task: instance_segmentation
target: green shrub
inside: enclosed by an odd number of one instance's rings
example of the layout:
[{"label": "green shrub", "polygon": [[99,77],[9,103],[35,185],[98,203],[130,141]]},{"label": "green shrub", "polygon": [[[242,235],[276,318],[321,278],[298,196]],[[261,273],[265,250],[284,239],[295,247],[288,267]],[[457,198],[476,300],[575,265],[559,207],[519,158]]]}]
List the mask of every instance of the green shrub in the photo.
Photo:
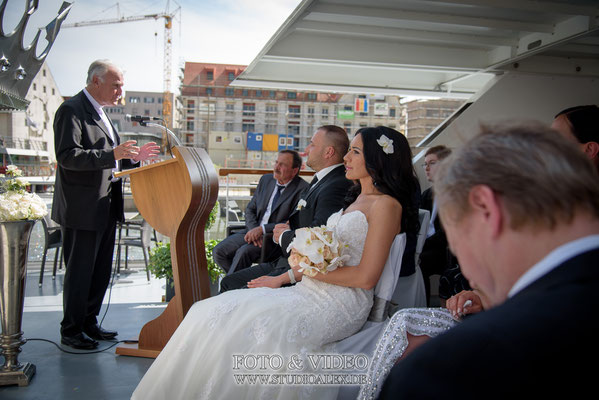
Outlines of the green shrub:
[{"label": "green shrub", "polygon": [[[150,254],[148,268],[156,278],[165,278],[172,280],[173,276],[170,247],[170,243],[158,242],[156,246],[150,250]],[[214,283],[218,280],[219,276],[225,273],[214,261],[212,254],[212,249],[221,241],[212,239],[205,241],[205,248],[208,273],[212,283]],[[204,230],[209,230],[215,222],[219,212],[218,201],[211,211]]]}]

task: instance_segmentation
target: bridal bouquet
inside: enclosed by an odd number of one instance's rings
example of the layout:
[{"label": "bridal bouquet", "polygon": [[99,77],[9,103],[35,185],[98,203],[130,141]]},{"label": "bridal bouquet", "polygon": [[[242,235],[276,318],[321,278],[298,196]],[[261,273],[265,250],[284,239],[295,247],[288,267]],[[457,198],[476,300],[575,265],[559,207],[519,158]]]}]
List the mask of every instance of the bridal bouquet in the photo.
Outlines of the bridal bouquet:
[{"label": "bridal bouquet", "polygon": [[300,267],[300,271],[305,275],[312,277],[319,273],[325,274],[341,266],[349,259],[349,255],[344,254],[347,246],[339,240],[333,232],[329,230],[324,226],[319,227],[301,228],[296,230],[295,237],[288,247],[287,251],[292,253],[288,260],[290,266],[295,267]]},{"label": "bridal bouquet", "polygon": [[37,195],[26,191],[29,184],[22,176],[22,172],[14,165],[7,166],[6,176],[0,173],[0,222],[24,220],[35,220],[43,218],[47,213],[47,207],[43,200]]}]

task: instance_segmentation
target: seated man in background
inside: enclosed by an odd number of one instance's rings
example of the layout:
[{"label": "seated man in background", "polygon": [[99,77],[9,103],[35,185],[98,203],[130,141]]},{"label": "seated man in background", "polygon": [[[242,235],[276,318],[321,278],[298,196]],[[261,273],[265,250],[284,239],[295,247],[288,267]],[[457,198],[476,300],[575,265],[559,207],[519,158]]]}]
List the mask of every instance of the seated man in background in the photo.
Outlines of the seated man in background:
[{"label": "seated man in background", "polygon": [[[278,223],[287,221],[298,201],[301,193],[308,187],[308,183],[299,176],[302,160],[299,154],[292,150],[281,150],[278,155],[272,174],[266,174],[262,176],[254,194],[246,209],[245,215],[246,225],[245,229],[232,234],[219,243],[213,250],[214,261],[229,274],[248,267],[260,259],[264,235],[273,232],[274,226]],[[280,254],[278,246],[270,246],[267,259],[277,258]]]},{"label": "seated man in background", "polygon": [[[344,207],[344,199],[353,183],[345,178],[345,168],[342,160],[349,147],[349,140],[346,132],[343,128],[333,125],[326,125],[318,128],[306,148],[307,158],[306,164],[316,172],[308,190],[304,193],[291,214],[287,223],[276,224],[273,234],[273,239],[283,255],[273,262],[262,263],[226,276],[221,282],[221,292],[242,288],[263,286],[276,287],[292,282],[293,272],[288,265],[286,250],[295,236],[295,230],[299,228],[324,225],[330,215]],[[284,283],[279,278],[287,278]]]},{"label": "seated man in background", "polygon": [[[456,155],[452,155],[436,176],[434,186],[442,220],[450,246],[459,259],[461,268],[473,288],[480,291],[489,302],[489,309],[465,319],[462,323],[416,348],[394,367],[385,382],[379,399],[418,398],[504,399],[532,395],[536,398],[552,398],[562,395],[575,399],[594,390],[595,371],[587,365],[599,357],[593,317],[599,304],[599,271],[596,267],[599,254],[599,181],[597,171],[573,144],[541,125],[490,128],[465,145]],[[531,378],[531,371],[542,380]]]}]

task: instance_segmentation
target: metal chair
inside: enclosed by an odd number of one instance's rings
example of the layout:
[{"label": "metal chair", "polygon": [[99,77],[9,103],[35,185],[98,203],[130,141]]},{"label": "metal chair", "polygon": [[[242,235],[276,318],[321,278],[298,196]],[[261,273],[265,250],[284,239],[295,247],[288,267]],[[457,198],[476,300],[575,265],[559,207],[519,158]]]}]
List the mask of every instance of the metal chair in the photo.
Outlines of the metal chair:
[{"label": "metal chair", "polygon": [[61,266],[63,261],[62,256],[62,233],[59,225],[50,220],[48,216],[46,216],[41,220],[44,232],[44,247],[39,280],[39,287],[41,287],[43,282],[45,263],[46,263],[47,253],[49,249],[55,249],[54,261],[52,279],[55,280],[59,257]]},{"label": "metal chair", "polygon": [[120,275],[121,256],[122,246],[125,246],[125,269],[128,269],[129,246],[138,247],[142,249],[147,275],[147,280],[150,281],[150,273],[148,267],[149,251],[152,238],[152,234],[153,230],[149,223],[143,219],[138,219],[134,220],[130,220],[119,224],[118,229],[118,234],[116,242],[117,248],[117,275]]}]

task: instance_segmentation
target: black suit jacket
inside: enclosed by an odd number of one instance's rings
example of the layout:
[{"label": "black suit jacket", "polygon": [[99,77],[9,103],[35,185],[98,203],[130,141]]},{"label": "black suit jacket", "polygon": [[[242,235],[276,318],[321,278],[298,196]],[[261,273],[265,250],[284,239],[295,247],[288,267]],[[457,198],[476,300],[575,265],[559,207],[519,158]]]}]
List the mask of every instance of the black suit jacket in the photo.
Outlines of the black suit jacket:
[{"label": "black suit jacket", "polygon": [[515,295],[500,306],[467,318],[458,326],[422,345],[393,368],[383,387],[380,399],[496,399],[523,398],[532,393],[534,398],[582,398],[579,394],[595,392],[596,368],[591,367],[599,357],[599,347],[597,343],[597,310],[599,306],[599,270],[598,266],[599,248],[568,260]]},{"label": "black suit jacket", "polygon": [[[114,144],[104,124],[83,91],[61,104],[56,113],[54,122],[55,144],[57,163],[56,182],[52,210],[52,219],[62,226],[74,229],[97,230],[106,226],[109,215],[121,221],[123,216],[122,181],[111,182],[112,170],[115,164],[113,149]],[[122,168],[132,167],[130,160],[122,160]],[[119,138],[115,128],[113,128],[118,144]]]},{"label": "black suit jacket", "polygon": [[[427,277],[433,274],[440,274],[445,270],[448,265],[448,244],[445,232],[441,223],[438,214],[433,221],[435,229],[435,233],[426,239],[420,257],[421,268]],[[433,201],[434,203],[432,188],[428,188],[422,194],[420,208],[428,210],[432,217]]]},{"label": "black suit jacket", "polygon": [[[293,179],[283,191],[275,204],[273,204],[270,216],[268,222],[265,226],[266,233],[271,233],[274,227],[277,223],[286,222],[294,209],[302,192],[310,185],[298,175]],[[276,184],[275,180],[272,173],[262,176],[254,194],[246,209],[245,217],[246,221],[246,231],[259,226],[266,210]]]},{"label": "black suit jacket", "polygon": [[352,184],[345,176],[345,167],[341,165],[331,171],[310,190],[306,190],[301,198],[306,201],[306,205],[299,210],[296,208],[289,218],[289,223],[291,230],[284,232],[280,239],[281,248],[284,254],[277,262],[277,269],[270,275],[276,275],[289,268],[287,261],[288,253],[286,252],[287,248],[295,236],[295,230],[299,228],[325,225],[329,216],[335,212],[340,210],[344,205],[344,199],[348,191]]}]

